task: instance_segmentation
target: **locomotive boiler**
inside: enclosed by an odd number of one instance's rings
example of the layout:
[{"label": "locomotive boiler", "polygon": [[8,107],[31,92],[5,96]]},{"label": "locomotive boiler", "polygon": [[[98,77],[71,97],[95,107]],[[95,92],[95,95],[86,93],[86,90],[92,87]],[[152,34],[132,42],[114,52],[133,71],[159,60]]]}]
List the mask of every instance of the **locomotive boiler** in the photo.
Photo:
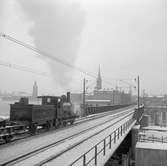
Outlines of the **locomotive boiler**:
[{"label": "locomotive boiler", "polygon": [[10,105],[10,121],[18,124],[28,126],[29,129],[31,133],[35,132],[38,126],[42,126],[44,128],[49,129],[54,126],[54,127],[58,128],[58,127],[67,125],[68,123],[72,124],[75,120],[76,116],[73,110],[72,104],[70,100],[70,92],[67,92],[67,95],[57,96],[39,96],[38,98],[42,100],[42,103],[37,105],[31,104],[28,103],[28,98],[21,98],[20,101]]}]

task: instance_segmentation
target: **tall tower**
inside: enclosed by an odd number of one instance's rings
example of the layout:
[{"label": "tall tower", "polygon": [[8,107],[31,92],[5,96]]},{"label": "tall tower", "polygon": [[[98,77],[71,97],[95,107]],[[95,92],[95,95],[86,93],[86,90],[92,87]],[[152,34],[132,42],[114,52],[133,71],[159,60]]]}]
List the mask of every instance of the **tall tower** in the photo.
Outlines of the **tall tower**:
[{"label": "tall tower", "polygon": [[36,82],[34,82],[32,96],[33,98],[37,98],[38,94],[38,87]]},{"label": "tall tower", "polygon": [[99,90],[102,89],[102,80],[100,70],[100,66],[99,64],[98,76],[96,81],[96,85],[95,90]]}]

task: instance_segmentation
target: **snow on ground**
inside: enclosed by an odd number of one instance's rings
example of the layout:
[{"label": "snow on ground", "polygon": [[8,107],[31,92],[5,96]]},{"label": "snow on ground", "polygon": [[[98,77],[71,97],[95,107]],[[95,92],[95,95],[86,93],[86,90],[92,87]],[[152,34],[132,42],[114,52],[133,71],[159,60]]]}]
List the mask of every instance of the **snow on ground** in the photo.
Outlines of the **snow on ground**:
[{"label": "snow on ground", "polygon": [[144,127],[143,130],[142,129],[139,133],[139,137],[143,138],[142,139],[142,141],[147,142],[160,142],[167,143],[167,129],[166,127],[154,126],[147,126],[149,127]]},{"label": "snow on ground", "polygon": [[142,129],[153,130],[166,131],[167,131],[167,127],[159,126],[148,126],[146,127],[145,127]]},{"label": "snow on ground", "polygon": [[142,131],[138,133],[141,134],[145,135],[149,137],[149,136],[153,136],[159,138],[161,138],[163,135],[163,137],[167,137],[167,132],[154,130],[147,130],[143,132],[144,131]]},{"label": "snow on ground", "polygon": [[144,127],[139,133],[139,140],[136,145],[136,148],[151,149],[163,150],[167,150],[167,127],[153,126],[147,126],[149,127]]},{"label": "snow on ground", "polygon": [[[121,112],[114,114],[114,112],[111,112],[111,114],[101,118],[92,120],[85,123],[82,123],[72,127],[72,128],[63,129],[59,129],[54,131],[48,132],[38,135],[34,136],[24,140],[17,142],[13,144],[3,146],[3,148],[1,145],[0,154],[0,164],[4,162],[10,160],[8,159],[13,159],[17,157],[27,153],[44,146],[60,140],[71,136],[72,135],[82,131],[91,127],[96,126],[99,124],[108,120],[113,120],[115,115],[120,114]],[[124,112],[130,111],[135,109],[133,108],[130,109],[126,109],[123,111],[121,113]],[[14,152],[16,153],[13,153]]]},{"label": "snow on ground", "polygon": [[137,148],[148,149],[163,150],[167,150],[167,143],[152,142],[137,142],[136,147]]},{"label": "snow on ground", "polygon": [[[64,153],[54,160],[53,160],[46,164],[47,165],[61,165],[65,166],[70,164],[71,163],[80,156],[84,153],[88,151],[89,149],[102,140],[116,129],[126,122],[130,119],[132,118],[133,114],[126,117],[124,116],[126,115],[117,118],[113,118],[110,122],[105,123],[105,124],[98,127],[97,128],[80,135],[72,139],[70,139],[62,143],[57,146],[51,148],[33,156],[19,163],[18,163],[14,165],[20,166],[24,165],[25,166],[34,165],[39,163],[40,162],[45,160],[46,159],[56,155],[75,144],[96,133],[99,131],[101,131],[100,133],[94,136],[86,141],[83,142],[74,148]],[[122,142],[117,142],[117,144],[112,145],[112,151],[117,148],[116,147]],[[95,155],[93,150],[91,153],[90,151],[89,158],[90,158]],[[113,124],[114,124],[113,126],[108,128],[104,130],[103,129],[112,124]],[[104,162],[104,160],[99,160],[99,156],[98,158],[98,161]],[[134,110],[131,110],[131,112],[134,112]],[[102,146],[104,144],[102,144],[98,146]],[[114,123],[114,122],[118,122],[115,124]],[[82,160],[79,162],[83,162]],[[122,139],[118,140],[121,141],[121,140]],[[79,165],[79,164],[80,163],[76,164]],[[101,157],[103,156],[102,154]]]}]

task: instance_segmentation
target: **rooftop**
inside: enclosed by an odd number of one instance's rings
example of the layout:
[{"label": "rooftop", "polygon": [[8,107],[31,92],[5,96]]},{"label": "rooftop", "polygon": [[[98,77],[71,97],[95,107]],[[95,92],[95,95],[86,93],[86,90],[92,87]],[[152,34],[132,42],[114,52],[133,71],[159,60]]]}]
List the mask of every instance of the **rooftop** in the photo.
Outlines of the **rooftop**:
[{"label": "rooftop", "polygon": [[139,131],[138,137],[138,141],[136,145],[136,148],[151,149],[167,150],[167,127],[153,126],[147,126],[149,127],[145,127]]},{"label": "rooftop", "polygon": [[153,142],[137,142],[136,147],[137,148],[148,149],[163,150],[167,150],[167,143],[161,144],[163,143],[155,142],[151,143]]}]

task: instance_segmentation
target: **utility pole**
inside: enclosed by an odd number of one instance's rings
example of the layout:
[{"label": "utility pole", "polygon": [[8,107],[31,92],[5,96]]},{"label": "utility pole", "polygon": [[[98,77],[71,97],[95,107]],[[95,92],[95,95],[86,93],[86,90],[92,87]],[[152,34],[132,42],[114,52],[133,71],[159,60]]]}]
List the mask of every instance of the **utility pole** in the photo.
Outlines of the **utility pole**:
[{"label": "utility pole", "polygon": [[143,105],[145,105],[145,89],[143,89]]},{"label": "utility pole", "polygon": [[137,77],[137,81],[138,93],[138,109],[139,111],[140,103],[140,85],[139,76]]},{"label": "utility pole", "polygon": [[115,103],[115,92],[113,88],[113,106]]},{"label": "utility pole", "polygon": [[129,93],[130,105],[132,102],[132,86],[130,84],[129,89]]},{"label": "utility pole", "polygon": [[83,116],[85,116],[85,82],[86,82],[84,77],[83,84]]}]

